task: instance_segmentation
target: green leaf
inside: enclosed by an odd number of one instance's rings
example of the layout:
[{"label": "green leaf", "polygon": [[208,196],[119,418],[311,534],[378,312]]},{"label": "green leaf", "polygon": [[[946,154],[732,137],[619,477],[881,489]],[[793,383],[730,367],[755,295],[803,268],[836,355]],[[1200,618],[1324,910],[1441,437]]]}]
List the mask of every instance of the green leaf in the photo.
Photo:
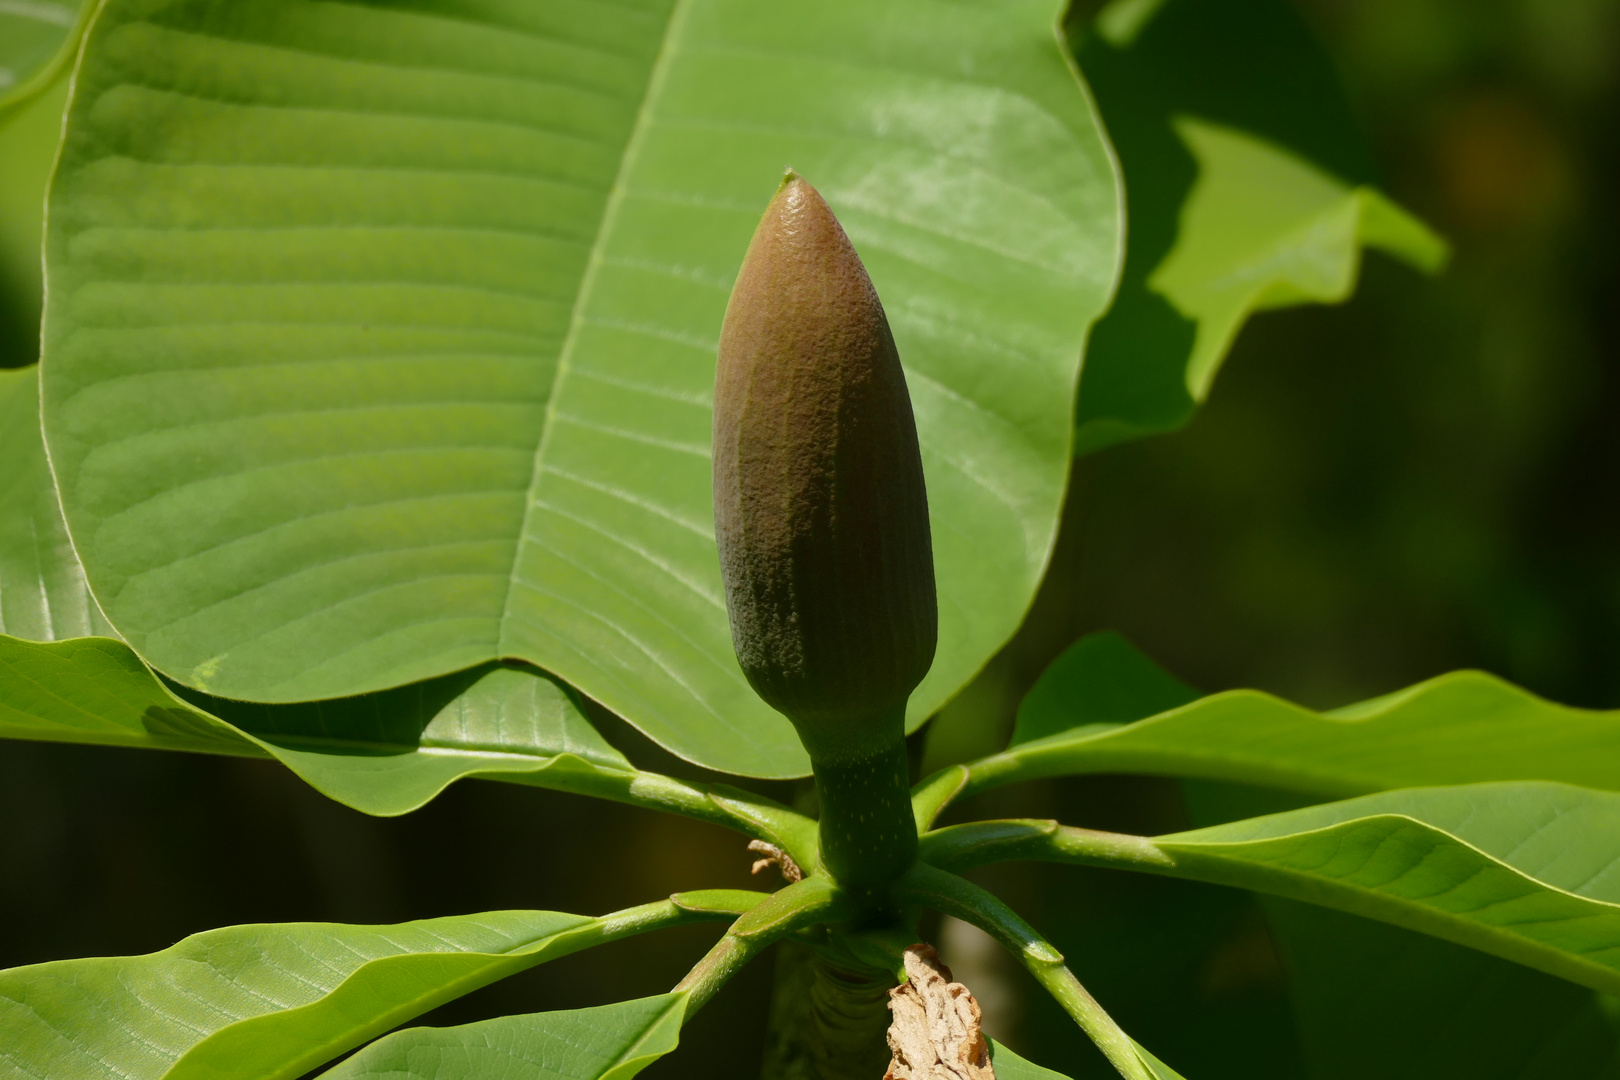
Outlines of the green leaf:
[{"label": "green leaf", "polygon": [[988,1040],[990,1049],[990,1055],[996,1080],[1069,1080],[1066,1076],[1028,1061],[1019,1056],[1002,1044],[994,1040]]},{"label": "green leaf", "polygon": [[76,546],[108,617],[146,660],[183,683],[222,696],[274,702],[357,694],[504,658],[524,659],[558,675],[677,753],[708,767],[760,776],[803,775],[808,763],[789,725],[751,693],[733,657],[712,534],[709,447],[714,348],[729,288],[759,214],[787,163],[815,182],[842,218],[884,299],[911,385],[929,487],[942,619],[936,665],[910,704],[914,726],[962,686],[1019,624],[1050,552],[1068,468],[1074,390],[1085,333],[1106,302],[1119,263],[1120,199],[1108,148],[1054,34],[1054,0],[761,5],[750,0],[518,5],[492,0],[398,6],[108,0],[88,37],[49,207],[45,431]]},{"label": "green leaf", "polygon": [[325,795],[370,814],[398,815],[422,806],[455,780],[470,776],[492,777],[553,787],[588,788],[594,780],[626,785],[638,774],[589,724],[568,689],[537,670],[495,665],[359,698],[285,706],[261,706],[176,692],[157,678],[124,643],[96,637],[39,644],[0,636],[0,737],[275,757]]},{"label": "green leaf", "polygon": [[1171,860],[1173,875],[1248,888],[1381,920],[1485,951],[1608,993],[1620,992],[1620,795],[1549,783],[1498,783],[1395,791],[1156,838],[1151,845]]},{"label": "green leaf", "polygon": [[39,434],[38,367],[0,371],[0,460],[7,464],[0,472],[0,633],[41,642],[90,635],[114,635],[85,585],[83,572],[68,538]]},{"label": "green leaf", "polygon": [[1562,1080],[1569,1077],[1615,1076],[1620,1023],[1612,1002],[1590,989],[1476,951],[1386,925],[1303,904],[1267,898],[1263,903],[1273,940],[1289,974],[1289,992],[1312,1080],[1465,1076],[1475,1080]]},{"label": "green leaf", "polygon": [[[1482,1080],[1551,1080],[1555,1078],[1613,1076],[1604,1066],[1620,1064],[1620,1019],[1610,999],[1586,987],[1481,952],[1384,923],[1279,898],[1259,896],[1259,906],[1282,967],[1303,1058],[1295,1072],[1315,1080],[1459,1076]],[[1188,812],[1196,826],[1212,825],[1299,806],[1270,791],[1197,781],[1185,786]]]},{"label": "green leaf", "polygon": [[28,99],[50,84],[71,60],[95,4],[92,0],[72,3],[67,0],[3,0],[0,4],[0,110]]},{"label": "green leaf", "polygon": [[957,871],[991,862],[1031,859],[1135,870],[1249,889],[1381,920],[1505,958],[1608,993],[1620,992],[1620,795],[1539,781],[1398,790],[1150,839],[1057,825],[1051,821],[988,821],[939,829],[923,836],[918,855],[932,868]]},{"label": "green leaf", "polygon": [[503,1017],[455,1027],[406,1029],[377,1042],[321,1076],[326,1080],[478,1080],[488,1076],[506,1080],[627,1080],[676,1048],[685,1011],[686,994],[672,993],[592,1008]]},{"label": "green leaf", "polygon": [[1239,690],[1212,695],[1131,724],[1099,723],[1105,718],[1128,719],[1192,693],[1117,638],[1099,636],[1076,643],[1043,674],[1020,711],[1017,732],[1027,736],[1062,728],[1065,717],[1078,726],[1067,732],[1021,742],[1002,753],[971,764],[965,794],[1014,781],[1044,776],[1109,772],[1143,773],[1233,781],[1333,797],[1411,786],[1519,779],[1549,780],[1608,790],[1620,788],[1620,712],[1584,710],[1553,704],[1484,673],[1463,671],[1444,675],[1399,692],[1335,710],[1315,712],[1257,691]]},{"label": "green leaf", "polygon": [[[992,1063],[997,1080],[1069,1080],[1064,1075],[1027,1061],[994,1040],[989,1040]],[[1161,1080],[1184,1080],[1180,1075],[1161,1062],[1138,1044],[1133,1043],[1138,1054],[1153,1076]]]},{"label": "green leaf", "polygon": [[1019,704],[1011,744],[1015,746],[1054,735],[1077,736],[1080,728],[1110,729],[1197,701],[1200,694],[1161,668],[1115,631],[1102,631],[1083,636],[1051,663]]},{"label": "green leaf", "polygon": [[668,901],[597,918],[551,912],[513,911],[415,921],[391,926],[324,924],[251,925],[209,931],[147,956],[58,961],[0,972],[0,1027],[7,1033],[0,1060],[19,1076],[172,1080],[261,1080],[297,1077],[416,1015],[510,974],[608,940],[713,915],[688,911]]},{"label": "green leaf", "polygon": [[1302,303],[1341,301],[1354,289],[1362,246],[1377,248],[1429,272],[1445,259],[1444,243],[1370,187],[1373,171],[1327,55],[1287,0],[1240,0],[1214,5],[1195,0],[1115,0],[1077,34],[1076,54],[1117,148],[1130,199],[1130,238],[1119,296],[1092,336],[1077,409],[1076,454],[1183,425],[1206,396],[1237,331],[1251,312]]},{"label": "green leaf", "polygon": [[17,466],[0,476],[0,737],[276,757],[324,794],[367,813],[393,815],[415,810],[463,776],[508,774],[555,784],[567,773],[634,772],[630,763],[594,730],[568,688],[534,669],[489,665],[388,691],[333,701],[273,706],[215,698],[166,686],[121,642],[92,636],[113,633],[84,585],[82,569],[67,538],[39,436],[36,368],[0,372],[0,457]]}]

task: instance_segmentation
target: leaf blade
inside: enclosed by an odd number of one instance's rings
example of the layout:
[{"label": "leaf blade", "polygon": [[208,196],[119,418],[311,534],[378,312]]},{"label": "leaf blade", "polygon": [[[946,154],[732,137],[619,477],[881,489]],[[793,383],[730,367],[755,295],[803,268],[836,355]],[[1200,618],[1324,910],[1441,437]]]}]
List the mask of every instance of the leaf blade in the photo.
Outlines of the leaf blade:
[{"label": "leaf blade", "polygon": [[99,598],[140,654],[178,681],[224,696],[276,701],[351,695],[509,656],[552,670],[683,756],[713,768],[764,776],[802,775],[807,764],[788,724],[754,699],[732,657],[712,541],[707,454],[713,336],[762,197],[788,157],[835,203],[882,293],[911,378],[931,488],[943,615],[938,663],[912,704],[915,725],[955,691],[1017,626],[1049,552],[1064,483],[1079,346],[1109,292],[1117,263],[1118,190],[1097,123],[1050,33],[1050,5],[912,5],[883,15],[849,1],[800,12],[787,35],[779,11],[730,0],[520,11],[493,2],[413,10],[246,4],[219,10],[111,0],[91,32],[51,206],[45,421],[70,525]]},{"label": "leaf blade", "polygon": [[[1199,698],[1121,640],[1098,635],[1078,642],[1047,670],[1021,709],[1013,747],[971,766],[968,791],[1031,777],[1114,771],[1150,773],[1256,784],[1334,797],[1398,788],[1498,780],[1547,780],[1611,791],[1620,784],[1620,712],[1588,710],[1553,704],[1483,672],[1457,671],[1382,697],[1331,711],[1309,710],[1258,691],[1236,690]],[[1074,721],[1082,725],[1066,733],[1058,730]],[[1148,711],[1173,706],[1153,716]]]},{"label": "leaf blade", "polygon": [[294,706],[258,706],[195,695],[183,698],[157,678],[123,642],[98,637],[43,643],[0,637],[0,737],[276,758],[326,796],[368,813],[392,817],[419,808],[457,780],[476,776],[567,787],[569,777],[629,780],[635,769],[593,730],[566,688],[534,669],[492,666],[393,691],[346,700]]},{"label": "leaf blade", "polygon": [[654,1061],[676,1049],[687,995],[673,993],[585,1009],[504,1017],[456,1027],[408,1029],[386,1037],[321,1076],[335,1080],[464,1080],[493,1073],[518,1080],[628,1080]]},{"label": "leaf blade", "polygon": [[8,1041],[0,1055],[26,1074],[190,1080],[298,1076],[408,1018],[509,974],[601,941],[703,916],[665,902],[597,919],[554,912],[502,912],[424,920],[385,927],[297,924],[232,927],[194,935],[165,951],[144,956],[61,961],[0,972],[0,1010],[7,1018]]},{"label": "leaf blade", "polygon": [[0,633],[42,642],[91,635],[116,636],[89,592],[82,569],[69,541],[39,431],[38,366],[0,371],[0,459],[9,463],[0,477]]},{"label": "leaf blade", "polygon": [[1175,875],[1253,889],[1371,917],[1485,951],[1611,994],[1620,984],[1620,795],[1555,784],[1524,782],[1395,791],[1157,838],[1152,844],[1175,860]]}]

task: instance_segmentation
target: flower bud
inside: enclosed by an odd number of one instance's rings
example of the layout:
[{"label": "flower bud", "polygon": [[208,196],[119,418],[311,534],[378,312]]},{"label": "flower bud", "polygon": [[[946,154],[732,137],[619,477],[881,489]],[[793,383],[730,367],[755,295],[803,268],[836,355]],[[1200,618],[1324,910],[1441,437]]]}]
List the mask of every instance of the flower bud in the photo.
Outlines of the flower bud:
[{"label": "flower bud", "polygon": [[812,186],[790,172],[761,218],[732,292],[721,335],[714,405],[713,474],[717,532],[734,646],[743,670],[762,699],[793,721],[813,758],[860,758],[903,737],[903,705],[932,663],[937,634],[937,612],[926,494],[915,425],[904,375],[883,309],[864,267],[830,208]]}]

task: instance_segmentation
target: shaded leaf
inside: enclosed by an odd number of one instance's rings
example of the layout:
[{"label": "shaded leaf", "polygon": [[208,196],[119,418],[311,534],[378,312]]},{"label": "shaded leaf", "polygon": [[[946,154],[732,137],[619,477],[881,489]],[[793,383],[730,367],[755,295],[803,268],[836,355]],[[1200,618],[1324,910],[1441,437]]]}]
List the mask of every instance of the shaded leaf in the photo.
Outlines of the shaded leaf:
[{"label": "shaded leaf", "polygon": [[41,642],[90,635],[115,636],[87,589],[82,570],[67,535],[40,437],[37,366],[12,370],[0,370],[0,459],[6,466],[0,473],[0,633]]},{"label": "shaded leaf", "polygon": [[550,959],[618,937],[702,917],[666,901],[598,919],[552,912],[496,912],[381,926],[298,924],[241,926],[209,931],[147,956],[58,961],[0,972],[0,1026],[7,1032],[0,1059],[20,1076],[170,1080],[266,1080],[296,1077],[406,1020],[481,986]]},{"label": "shaded leaf", "polygon": [[1053,34],[1055,3],[832,2],[796,9],[737,0],[517,6],[486,0],[404,6],[108,0],[92,29],[76,84],[47,236],[45,429],[71,530],[103,609],[144,658],[185,684],[226,697],[281,701],[360,694],[507,657],[536,663],[613,709],[673,751],[711,768],[762,776],[803,775],[808,763],[789,725],[749,690],[732,653],[712,534],[708,445],[715,342],[731,282],[760,211],[786,163],[813,180],[841,217],[884,298],[915,402],[931,505],[942,624],[934,670],[911,701],[914,726],[954,693],[1017,627],[1047,561],[1066,480],[1075,385],[1083,339],[1111,290],[1119,255],[1119,195],[1105,141]]},{"label": "shaded leaf", "polygon": [[1128,772],[1235,781],[1330,796],[1423,785],[1517,779],[1556,781],[1603,789],[1620,788],[1620,712],[1586,710],[1553,704],[1484,673],[1464,671],[1444,675],[1399,692],[1328,712],[1315,712],[1257,691],[1239,690],[1212,695],[1131,724],[1105,724],[1096,721],[1165,706],[1192,693],[1116,637],[1078,642],[1045,672],[1020,711],[1017,732],[1025,737],[1062,727],[1065,717],[1079,725],[1069,732],[1026,741],[969,766],[968,791],[1026,778],[1079,773]]},{"label": "shaded leaf", "polygon": [[34,363],[39,357],[37,326],[43,301],[43,278],[41,260],[45,190],[60,139],[69,82],[64,76],[46,90],[14,108],[0,108],[0,278],[6,285],[0,296],[0,319],[10,325],[0,344],[0,367],[13,368]]},{"label": "shaded leaf", "polygon": [[1445,259],[1445,244],[1371,188],[1373,172],[1329,58],[1286,0],[1242,0],[1214,5],[1195,0],[1114,0],[1089,25],[1075,28],[1077,60],[1091,85],[1120,159],[1130,199],[1130,238],[1119,295],[1092,337],[1077,409],[1076,454],[1182,425],[1207,395],[1219,366],[1244,320],[1254,311],[1302,303],[1343,301],[1354,287],[1362,246],[1379,248],[1422,269],[1433,270]]},{"label": "shaded leaf", "polygon": [[1303,904],[1269,898],[1263,902],[1275,942],[1289,972],[1290,993],[1312,1080],[1411,1080],[1439,1076],[1466,1076],[1474,1080],[1559,1080],[1570,1077],[1612,1077],[1620,1073],[1620,1021],[1610,999],[1587,988],[1470,949],[1394,927]]},{"label": "shaded leaf", "polygon": [[1084,635],[1051,663],[1019,704],[1011,744],[1015,746],[1057,734],[1075,737],[1081,728],[1099,724],[1112,728],[1186,705],[1198,699],[1200,694],[1165,671],[1116,632],[1105,631]]},{"label": "shaded leaf", "polygon": [[322,1075],[323,1080],[472,1080],[496,1076],[506,1080],[627,1080],[677,1047],[687,995],[673,993],[592,1008],[503,1017],[455,1027],[407,1029],[384,1038]]},{"label": "shaded leaf", "polygon": [[67,0],[7,0],[0,4],[0,110],[28,99],[50,84],[70,62],[94,5],[93,0],[74,3]]},{"label": "shaded leaf", "polygon": [[[1393,1080],[1461,1074],[1479,1080],[1550,1080],[1554,1077],[1613,1075],[1620,1025],[1611,1000],[1593,990],[1493,956],[1395,926],[1261,894],[1258,898],[1271,942],[1287,974],[1286,985],[1304,1059],[1295,1071],[1317,1080]],[[1206,782],[1185,784],[1188,811],[1196,825],[1213,825],[1302,805],[1270,791]]]},{"label": "shaded leaf", "polygon": [[576,787],[594,777],[625,785],[635,776],[633,767],[593,730],[566,688],[535,670],[492,665],[420,684],[351,699],[286,706],[261,706],[178,693],[163,683],[121,642],[95,637],[39,644],[0,636],[0,737],[275,757],[325,795],[368,813],[393,816],[421,807],[455,780],[470,776],[498,777],[549,786]]}]

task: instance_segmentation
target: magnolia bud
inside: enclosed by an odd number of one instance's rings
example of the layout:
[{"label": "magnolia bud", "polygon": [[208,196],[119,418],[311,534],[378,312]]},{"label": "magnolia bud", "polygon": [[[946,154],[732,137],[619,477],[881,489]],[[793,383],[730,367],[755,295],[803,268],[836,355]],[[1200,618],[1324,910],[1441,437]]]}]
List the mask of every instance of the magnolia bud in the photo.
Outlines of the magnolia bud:
[{"label": "magnolia bud", "polygon": [[884,312],[864,267],[829,206],[812,186],[789,172],[757,227],[729,301],[720,341],[714,408],[713,473],[717,533],[733,641],[744,672],[762,699],[793,721],[813,758],[861,757],[898,739],[905,702],[931,665],[937,638],[937,610],[925,487],[914,419],[902,369]]}]

